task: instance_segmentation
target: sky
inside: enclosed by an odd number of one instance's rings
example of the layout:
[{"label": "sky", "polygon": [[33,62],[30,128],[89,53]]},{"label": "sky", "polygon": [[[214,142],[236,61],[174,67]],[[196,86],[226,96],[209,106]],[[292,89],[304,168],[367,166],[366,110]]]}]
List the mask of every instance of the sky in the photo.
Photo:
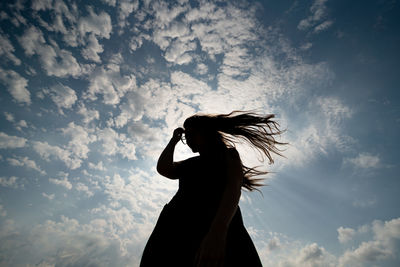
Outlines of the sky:
[{"label": "sky", "polygon": [[[23,1],[0,2],[0,266],[138,266],[143,249],[161,210],[177,191],[178,183],[158,175],[155,168],[158,157],[176,127],[182,126],[185,118],[196,113],[227,113],[233,110],[254,110],[261,114],[274,114],[285,132],[279,140],[290,143],[282,149],[285,157],[275,157],[275,164],[269,165],[244,144],[237,144],[243,163],[270,171],[260,193],[243,191],[240,202],[246,228],[251,235],[264,266],[306,267],[329,266],[400,266],[400,252],[400,168],[398,160],[400,123],[399,72],[400,66],[399,1],[324,0],[298,1],[157,1],[105,0],[99,1],[47,0]],[[193,156],[187,146],[178,143],[174,159],[179,160]]]}]

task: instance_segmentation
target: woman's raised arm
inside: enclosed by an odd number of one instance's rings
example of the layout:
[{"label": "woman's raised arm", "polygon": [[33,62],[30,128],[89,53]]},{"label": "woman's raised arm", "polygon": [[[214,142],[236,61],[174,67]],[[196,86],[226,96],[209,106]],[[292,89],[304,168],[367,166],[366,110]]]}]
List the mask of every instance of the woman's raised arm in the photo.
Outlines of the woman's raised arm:
[{"label": "woman's raised arm", "polygon": [[178,162],[174,162],[173,160],[173,156],[176,144],[179,142],[184,131],[184,129],[182,128],[178,128],[176,129],[175,129],[172,137],[168,144],[164,149],[159,158],[157,164],[157,172],[162,175],[168,178],[172,179],[176,179],[176,166],[180,163]]}]

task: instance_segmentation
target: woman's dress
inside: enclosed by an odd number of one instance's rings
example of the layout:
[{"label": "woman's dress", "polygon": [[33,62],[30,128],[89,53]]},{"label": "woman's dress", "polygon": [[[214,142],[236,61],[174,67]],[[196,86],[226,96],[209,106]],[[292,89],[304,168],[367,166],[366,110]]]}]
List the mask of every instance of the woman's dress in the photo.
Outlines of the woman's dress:
[{"label": "woman's dress", "polygon": [[[207,233],[217,211],[226,184],[225,166],[218,160],[205,160],[198,156],[186,160],[180,163],[176,172],[179,179],[179,189],[170,202],[164,206],[153,231],[145,247],[140,264],[141,267],[174,266],[190,267],[194,265],[196,253],[203,239]],[[262,266],[254,244],[244,226],[239,206],[230,224],[227,236],[225,254],[225,266],[242,266],[249,267]]]}]

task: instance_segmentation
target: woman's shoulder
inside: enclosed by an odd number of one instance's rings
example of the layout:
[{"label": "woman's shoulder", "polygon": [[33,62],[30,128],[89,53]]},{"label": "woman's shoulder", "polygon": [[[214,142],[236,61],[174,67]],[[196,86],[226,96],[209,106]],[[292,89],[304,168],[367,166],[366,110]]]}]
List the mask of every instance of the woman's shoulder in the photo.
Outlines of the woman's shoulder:
[{"label": "woman's shoulder", "polygon": [[185,174],[186,172],[186,170],[191,169],[196,162],[198,162],[199,158],[199,156],[195,156],[193,157],[192,157],[185,159],[181,161],[175,162],[176,170],[176,174],[179,176],[181,176]]}]

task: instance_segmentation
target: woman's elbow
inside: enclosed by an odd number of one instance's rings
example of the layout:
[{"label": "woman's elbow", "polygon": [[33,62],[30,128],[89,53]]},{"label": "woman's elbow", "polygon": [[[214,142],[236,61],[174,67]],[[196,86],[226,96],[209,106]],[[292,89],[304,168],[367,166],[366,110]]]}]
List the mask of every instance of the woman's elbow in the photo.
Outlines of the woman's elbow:
[{"label": "woman's elbow", "polygon": [[173,176],[173,171],[170,169],[157,166],[157,172],[161,175],[167,178],[172,179],[176,179],[174,175]]},{"label": "woman's elbow", "polygon": [[166,176],[164,175],[168,173],[165,167],[159,165],[158,164],[156,169],[159,174],[164,176]]}]

